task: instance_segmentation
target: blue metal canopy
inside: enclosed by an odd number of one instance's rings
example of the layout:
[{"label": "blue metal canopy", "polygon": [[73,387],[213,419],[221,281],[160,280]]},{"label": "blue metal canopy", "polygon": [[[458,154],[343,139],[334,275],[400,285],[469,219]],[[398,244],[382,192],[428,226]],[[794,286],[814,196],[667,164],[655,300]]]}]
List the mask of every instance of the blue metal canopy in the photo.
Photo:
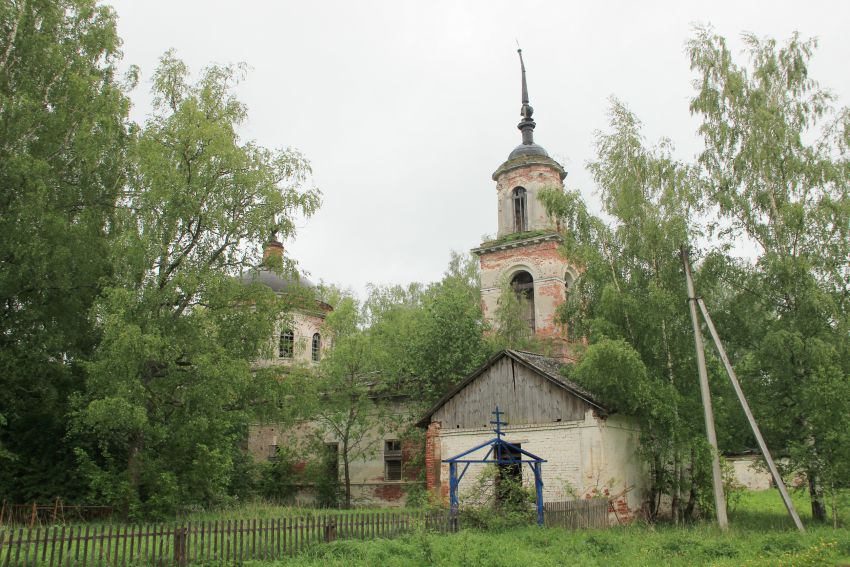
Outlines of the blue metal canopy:
[{"label": "blue metal canopy", "polygon": [[[443,461],[449,464],[450,470],[450,502],[452,518],[456,519],[459,506],[458,490],[459,484],[471,464],[521,465],[526,463],[534,474],[536,493],[537,523],[542,526],[544,521],[542,492],[543,486],[541,471],[541,466],[546,460],[504,440],[502,426],[509,424],[500,419],[504,413],[496,406],[494,413],[495,420],[489,422],[495,426],[496,437]],[[483,459],[464,457],[488,447],[489,447]],[[458,477],[458,464],[464,464],[463,468]]]}]

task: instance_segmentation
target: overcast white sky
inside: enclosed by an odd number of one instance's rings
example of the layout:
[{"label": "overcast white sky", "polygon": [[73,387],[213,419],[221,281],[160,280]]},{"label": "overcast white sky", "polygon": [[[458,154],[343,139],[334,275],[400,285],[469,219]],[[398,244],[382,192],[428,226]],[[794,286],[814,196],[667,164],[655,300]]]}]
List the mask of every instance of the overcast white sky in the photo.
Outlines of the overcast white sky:
[{"label": "overcast white sky", "polygon": [[671,137],[682,159],[690,159],[701,147],[688,107],[693,77],[683,48],[694,23],[711,23],[740,52],[740,33],[746,31],[783,40],[794,31],[820,39],[810,74],[834,92],[845,106],[850,96],[850,1],[544,2],[491,0],[469,1],[341,1],[109,0],[119,15],[125,66],[139,65],[143,82],[133,94],[135,120],[142,121],[149,110],[148,81],[162,52],[173,47],[195,72],[210,63],[248,62],[252,69],[237,91],[250,110],[244,136],[268,147],[299,147],[312,162],[315,184],[324,192],[324,205],[314,217],[303,222],[295,240],[283,244],[311,278],[350,287],[362,295],[368,281],[382,284],[439,280],[452,250],[468,250],[496,231],[495,185],[490,176],[519,142],[520,78],[515,39],[523,46],[536,128],[535,139],[568,168],[567,186],[580,189],[596,210],[596,193],[585,165],[594,155],[594,131],[606,128],[609,96],[622,99],[641,118],[648,141]]}]

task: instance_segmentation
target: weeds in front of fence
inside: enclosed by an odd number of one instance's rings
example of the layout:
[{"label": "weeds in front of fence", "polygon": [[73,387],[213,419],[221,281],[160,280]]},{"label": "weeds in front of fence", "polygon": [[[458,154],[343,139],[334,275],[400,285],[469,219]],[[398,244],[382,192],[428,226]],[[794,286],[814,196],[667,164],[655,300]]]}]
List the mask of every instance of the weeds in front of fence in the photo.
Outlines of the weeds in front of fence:
[{"label": "weeds in front of fence", "polygon": [[148,565],[176,565],[241,562],[248,560],[275,560],[294,556],[315,545],[345,539],[392,538],[416,529],[438,532],[448,532],[450,524],[447,513],[440,509],[401,512],[385,512],[317,513],[311,516],[233,520],[189,521],[181,524],[101,525],[7,528],[0,531],[0,567],[68,567]]}]

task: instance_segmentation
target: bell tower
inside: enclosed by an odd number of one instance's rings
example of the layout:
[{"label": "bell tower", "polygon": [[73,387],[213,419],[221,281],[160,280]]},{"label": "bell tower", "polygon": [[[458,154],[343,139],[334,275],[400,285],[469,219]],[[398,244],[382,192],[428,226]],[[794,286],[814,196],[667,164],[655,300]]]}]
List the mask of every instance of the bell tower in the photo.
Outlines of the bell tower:
[{"label": "bell tower", "polygon": [[482,306],[486,318],[492,322],[495,317],[503,281],[508,281],[522,303],[523,316],[531,331],[540,338],[550,338],[565,345],[566,333],[554,320],[556,308],[565,301],[569,286],[577,275],[567,260],[560,256],[557,249],[562,240],[553,221],[538,198],[540,191],[547,187],[562,191],[566,172],[562,166],[550,157],[544,148],[534,142],[534,130],[536,126],[529,100],[525,67],[520,48],[519,53],[522,83],[521,120],[518,125],[523,140],[491,176],[496,183],[496,194],[498,202],[497,237],[472,250],[480,259]]}]

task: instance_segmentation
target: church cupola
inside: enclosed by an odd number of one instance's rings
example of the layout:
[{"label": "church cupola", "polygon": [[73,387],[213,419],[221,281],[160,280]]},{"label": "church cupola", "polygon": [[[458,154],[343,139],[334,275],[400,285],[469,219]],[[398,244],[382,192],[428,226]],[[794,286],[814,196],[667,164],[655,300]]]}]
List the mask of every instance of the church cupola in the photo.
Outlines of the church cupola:
[{"label": "church cupola", "polygon": [[529,101],[526,71],[521,49],[518,50],[521,67],[521,120],[517,126],[522,135],[522,142],[510,154],[507,161],[502,164],[493,175],[493,180],[497,182],[497,194],[499,202],[498,237],[521,232],[546,230],[555,228],[537,197],[540,190],[546,187],[563,188],[563,183],[566,173],[562,166],[550,157],[544,148],[534,142],[534,130],[537,124],[533,119],[533,109]]}]

